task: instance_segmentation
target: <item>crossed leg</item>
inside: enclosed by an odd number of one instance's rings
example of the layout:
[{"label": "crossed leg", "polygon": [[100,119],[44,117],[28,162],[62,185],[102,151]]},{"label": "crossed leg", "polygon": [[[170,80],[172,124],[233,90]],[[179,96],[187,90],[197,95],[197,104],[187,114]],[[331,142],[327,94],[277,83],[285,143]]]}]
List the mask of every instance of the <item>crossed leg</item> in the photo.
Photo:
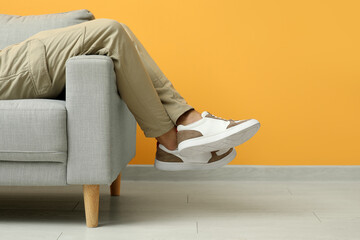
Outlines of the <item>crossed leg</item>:
[{"label": "crossed leg", "polygon": [[200,113],[187,103],[183,97],[176,91],[172,84],[167,78],[132,31],[124,24],[112,19],[101,18],[62,28],[43,31],[31,36],[28,40],[35,38],[43,42],[46,49],[46,57],[48,66],[49,74],[52,80],[52,87],[42,97],[55,97],[61,92],[65,85],[65,62],[69,57],[77,55],[88,55],[97,54],[106,55],[112,58],[116,74],[118,91],[147,137],[154,137],[162,144],[171,150],[177,148],[176,135],[176,125],[180,123],[183,124],[200,119]]}]

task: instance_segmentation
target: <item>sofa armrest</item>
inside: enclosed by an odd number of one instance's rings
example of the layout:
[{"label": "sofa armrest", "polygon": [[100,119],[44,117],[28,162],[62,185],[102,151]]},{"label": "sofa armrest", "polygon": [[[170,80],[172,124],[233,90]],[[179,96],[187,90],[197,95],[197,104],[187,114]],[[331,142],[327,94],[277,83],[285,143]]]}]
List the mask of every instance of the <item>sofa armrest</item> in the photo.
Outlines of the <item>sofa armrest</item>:
[{"label": "sofa armrest", "polygon": [[135,155],[136,139],[136,121],[117,91],[116,78],[113,62],[110,57],[103,55],[82,55],[69,58],[66,62],[66,97],[67,119],[68,149],[67,174],[67,184],[110,184],[116,178],[119,173]]}]

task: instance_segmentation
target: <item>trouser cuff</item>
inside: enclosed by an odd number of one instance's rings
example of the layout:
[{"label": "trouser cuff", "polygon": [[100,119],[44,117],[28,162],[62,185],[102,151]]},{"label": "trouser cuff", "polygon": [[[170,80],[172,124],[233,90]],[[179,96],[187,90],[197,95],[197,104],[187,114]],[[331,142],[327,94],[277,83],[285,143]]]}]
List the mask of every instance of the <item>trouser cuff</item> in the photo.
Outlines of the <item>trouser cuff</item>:
[{"label": "trouser cuff", "polygon": [[186,104],[187,105],[185,105],[178,107],[174,110],[173,110],[171,114],[169,114],[170,117],[173,122],[174,125],[176,125],[176,123],[179,117],[186,112],[190,110],[194,110],[195,109],[191,106]]},{"label": "trouser cuff", "polygon": [[164,126],[156,126],[156,128],[146,129],[142,129],[144,133],[145,136],[149,138],[155,138],[160,136],[166,133],[172,129],[172,128],[176,126],[170,121],[168,123],[163,125]]}]

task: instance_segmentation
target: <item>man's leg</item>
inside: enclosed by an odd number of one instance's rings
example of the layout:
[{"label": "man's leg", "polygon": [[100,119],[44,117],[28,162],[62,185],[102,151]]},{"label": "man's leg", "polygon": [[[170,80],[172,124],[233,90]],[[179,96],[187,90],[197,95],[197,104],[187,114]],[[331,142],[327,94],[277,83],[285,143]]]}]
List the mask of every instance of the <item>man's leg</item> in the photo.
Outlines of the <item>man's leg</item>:
[{"label": "man's leg", "polygon": [[[84,50],[81,54],[90,54],[93,46],[98,46],[97,41],[105,42],[107,44],[101,49],[97,49],[97,53],[109,55],[113,59],[115,66],[115,70],[120,77],[126,79],[118,83],[121,91],[121,85],[126,83],[128,87],[139,91],[138,87],[143,85],[144,79],[153,86],[161,102],[163,107],[175,126],[178,118],[185,112],[193,108],[181,96],[175,89],[170,81],[166,77],[137,38],[128,27],[124,24],[111,19],[98,19],[98,23],[94,24],[87,24],[84,42]],[[103,33],[106,27],[110,30],[107,35]],[[149,92],[142,91],[141,95],[147,94]],[[123,94],[130,94],[128,91]],[[126,72],[121,70],[125,68]]]},{"label": "man's leg", "polygon": [[[145,48],[129,27],[122,23],[120,23],[126,31],[133,42],[148,73],[150,77],[162,103],[174,124],[177,125],[177,120],[179,120],[179,117],[184,115],[184,108],[188,110],[189,106],[185,99],[180,95],[178,91],[174,88],[173,84],[169,81],[165,75],[149,54]],[[189,111],[192,112],[194,115],[194,111]],[[199,121],[199,118],[195,119]]]},{"label": "man's leg", "polygon": [[46,57],[49,70],[49,74],[52,80],[52,88],[45,97],[54,97],[61,92],[65,84],[65,63],[68,58],[77,55],[85,55],[98,54],[107,55],[112,58],[114,65],[114,69],[116,73],[118,90],[122,98],[126,103],[147,137],[157,137],[169,132],[175,125],[177,118],[187,111],[193,109],[176,91],[171,84],[161,72],[149,55],[144,53],[144,48],[135,42],[135,38],[123,24],[111,19],[98,19],[63,28],[44,31],[37,33],[28,39],[37,39],[44,43],[46,50]]}]

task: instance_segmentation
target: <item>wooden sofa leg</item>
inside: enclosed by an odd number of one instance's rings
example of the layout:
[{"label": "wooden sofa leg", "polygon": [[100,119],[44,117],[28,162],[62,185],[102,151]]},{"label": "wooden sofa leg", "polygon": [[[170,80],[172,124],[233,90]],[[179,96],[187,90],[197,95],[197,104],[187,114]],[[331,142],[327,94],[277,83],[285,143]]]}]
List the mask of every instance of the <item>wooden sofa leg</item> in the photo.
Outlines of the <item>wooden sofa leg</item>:
[{"label": "wooden sofa leg", "polygon": [[84,202],[85,208],[86,223],[87,227],[93,228],[98,226],[99,205],[99,185],[83,185]]},{"label": "wooden sofa leg", "polygon": [[118,196],[120,195],[120,191],[121,175],[121,171],[118,176],[112,183],[110,187],[111,196]]}]

